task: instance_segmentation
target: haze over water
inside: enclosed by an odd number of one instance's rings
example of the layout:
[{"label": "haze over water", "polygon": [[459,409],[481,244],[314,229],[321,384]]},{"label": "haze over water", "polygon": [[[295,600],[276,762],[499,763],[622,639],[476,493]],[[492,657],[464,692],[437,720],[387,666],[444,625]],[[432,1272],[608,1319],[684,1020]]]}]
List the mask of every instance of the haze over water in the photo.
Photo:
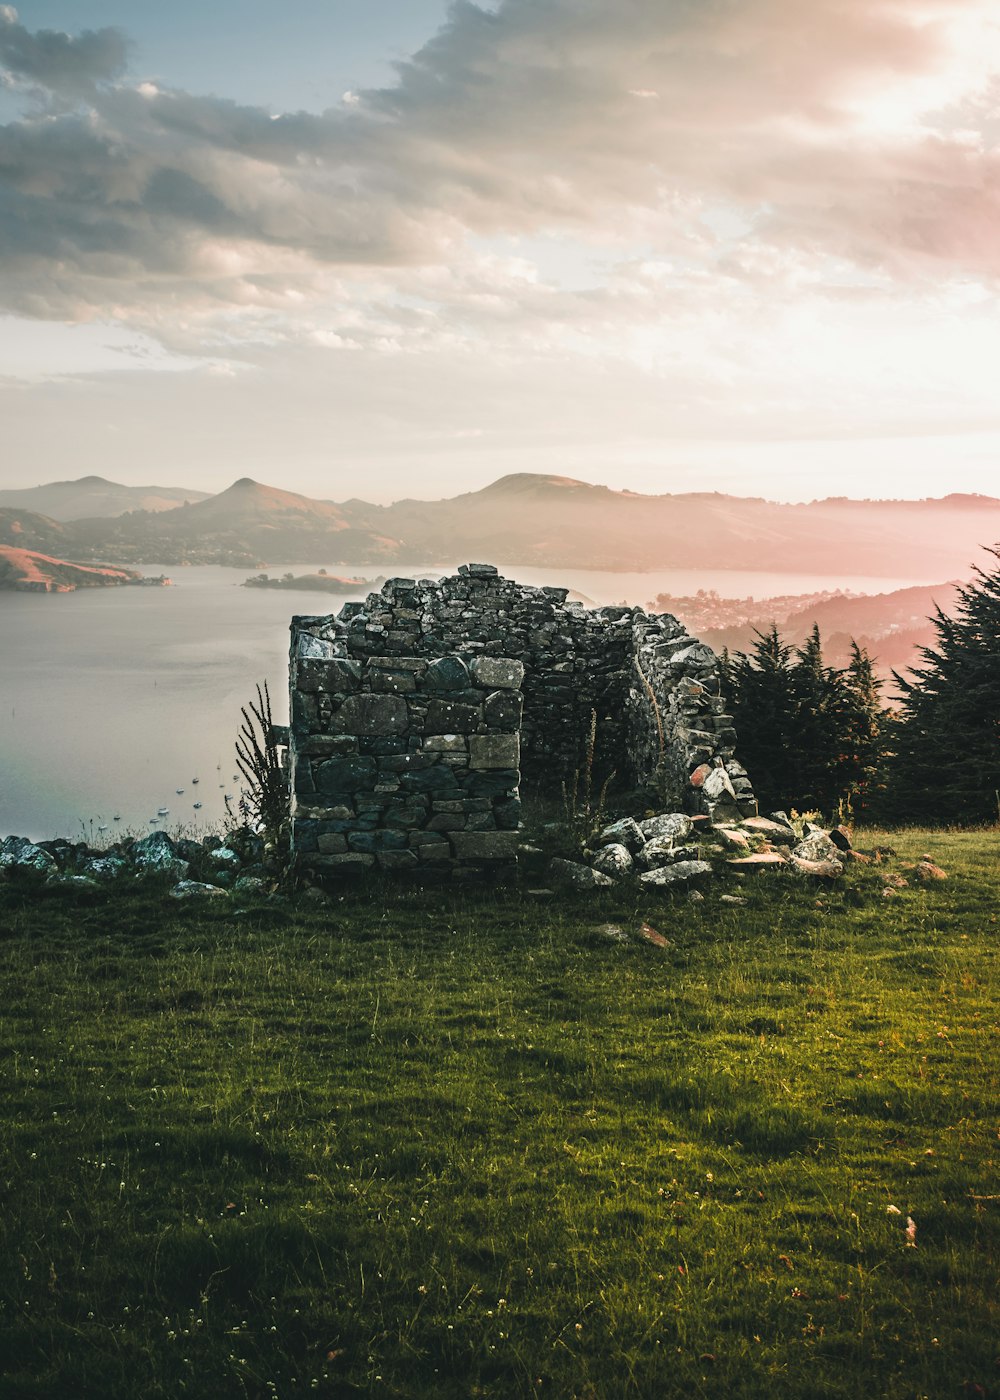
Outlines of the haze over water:
[{"label": "haze over water", "polygon": [[[107,825],[103,840],[127,830],[147,832],[159,806],[170,808],[160,826],[208,831],[224,820],[224,794],[237,795],[233,748],[242,706],[253,696],[256,682],[268,680],[277,723],[287,719],[286,668],[289,620],[293,614],[336,612],[345,600],[321,593],[241,589],[247,571],[212,567],[165,569],[149,564],[145,574],[172,573],[177,586],[163,589],[95,589],[60,595],[0,594],[0,837],[14,832],[38,839],[60,835],[98,841],[98,826]],[[874,594],[928,580],[683,570],[625,574],[573,569],[550,570],[500,564],[501,571],[524,582],[568,586],[598,604],[628,602],[644,605],[660,591],[682,594],[713,588],[726,597],[767,596],[841,588]],[[365,565],[329,567],[330,573],[374,577],[377,568]],[[405,570],[407,576],[453,571],[453,565],[439,563]]]}]

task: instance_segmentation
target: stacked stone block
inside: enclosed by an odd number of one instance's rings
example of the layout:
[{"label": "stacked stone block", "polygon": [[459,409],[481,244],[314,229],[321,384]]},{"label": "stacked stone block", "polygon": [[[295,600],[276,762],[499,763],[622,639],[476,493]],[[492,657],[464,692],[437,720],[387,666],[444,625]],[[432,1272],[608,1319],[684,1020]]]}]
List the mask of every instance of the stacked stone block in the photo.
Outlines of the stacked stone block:
[{"label": "stacked stone block", "polygon": [[302,632],[298,634],[293,664],[291,737],[294,847],[301,865],[320,873],[342,873],[373,868],[424,873],[498,867],[515,863],[519,821],[519,735],[523,665],[507,658],[447,655],[430,660],[402,655],[355,658],[344,655],[338,642]]},{"label": "stacked stone block", "polygon": [[367,868],[449,872],[508,864],[516,858],[522,767],[532,787],[554,793],[582,769],[592,714],[598,718],[595,782],[614,770],[622,786],[646,785],[665,805],[716,814],[756,812],[750,781],[735,758],[735,733],[720,696],[717,658],[674,619],[627,607],[586,608],[567,601],[567,589],[521,586],[488,565],[471,564],[444,580],[392,579],[362,603],[347,603],[336,617],[295,617],[292,626],[290,765],[293,796],[293,846],[301,865],[328,873]]},{"label": "stacked stone block", "polygon": [[757,804],[746,769],[736,760],[737,735],[722,698],[718,659],[711,648],[695,639],[670,615],[651,616],[637,612],[633,627],[635,677],[628,701],[632,753],[636,771],[654,784],[664,806],[720,818],[730,816],[735,819],[757,815]]}]

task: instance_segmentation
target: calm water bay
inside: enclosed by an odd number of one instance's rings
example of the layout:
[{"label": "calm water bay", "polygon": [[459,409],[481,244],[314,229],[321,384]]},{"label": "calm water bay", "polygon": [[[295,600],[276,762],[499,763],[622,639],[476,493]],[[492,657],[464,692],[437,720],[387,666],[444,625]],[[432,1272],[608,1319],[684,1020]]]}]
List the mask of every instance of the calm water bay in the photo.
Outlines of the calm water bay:
[{"label": "calm water bay", "polygon": [[[241,589],[247,571],[208,567],[163,569],[151,565],[143,572],[172,574],[174,588],[82,590],[65,596],[0,593],[0,838],[12,832],[39,839],[59,835],[97,839],[97,830],[147,832],[159,806],[170,808],[161,826],[201,831],[217,825],[224,816],[224,795],[237,793],[233,750],[242,705],[252,696],[256,682],[268,679],[277,722],[287,718],[286,667],[290,615],[336,610],[343,600],[316,593]],[[808,592],[839,587],[873,593],[932,579],[837,578],[773,573],[674,570],[631,574],[500,565],[504,573],[528,583],[570,586],[597,603],[646,603],[659,592],[690,593],[705,587],[736,597]],[[375,575],[373,566],[338,566],[330,573]],[[408,576],[451,571],[448,564],[405,569]]]}]

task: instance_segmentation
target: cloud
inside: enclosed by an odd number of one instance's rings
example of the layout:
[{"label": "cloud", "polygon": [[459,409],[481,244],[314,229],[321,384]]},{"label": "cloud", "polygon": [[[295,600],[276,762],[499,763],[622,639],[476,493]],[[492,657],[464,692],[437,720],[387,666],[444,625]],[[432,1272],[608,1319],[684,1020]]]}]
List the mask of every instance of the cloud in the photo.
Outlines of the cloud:
[{"label": "cloud", "polygon": [[[116,31],[30,34],[8,7],[0,8],[0,62],[14,80],[44,86],[60,103],[0,127],[0,304],[27,315],[172,320],[179,336],[241,314],[254,327],[302,324],[307,336],[317,330],[306,311],[321,301],[370,326],[379,343],[426,339],[428,319],[451,338],[489,320],[520,324],[537,342],[561,338],[568,317],[583,323],[595,304],[508,286],[504,269],[475,252],[475,240],[551,236],[588,241],[616,263],[641,247],[677,261],[673,298],[711,306],[714,278],[768,295],[775,260],[822,271],[832,259],[850,266],[858,285],[1000,275],[1000,166],[990,85],[1000,68],[1000,26],[990,0],[739,0],[721,7],[677,0],[503,0],[494,11],[458,0],[437,36],[399,67],[395,85],[347,96],[325,112],[283,114],[125,78],[126,42]],[[422,269],[430,317],[405,304]],[[620,306],[620,291],[609,283],[602,301]]]},{"label": "cloud", "polygon": [[42,30],[32,33],[20,23],[17,10],[8,4],[0,7],[0,66],[15,79],[38,85],[52,93],[76,96],[90,93],[97,84],[113,81],[124,72],[127,60],[127,41],[120,31],[112,28],[84,31],[75,37],[54,30]]}]

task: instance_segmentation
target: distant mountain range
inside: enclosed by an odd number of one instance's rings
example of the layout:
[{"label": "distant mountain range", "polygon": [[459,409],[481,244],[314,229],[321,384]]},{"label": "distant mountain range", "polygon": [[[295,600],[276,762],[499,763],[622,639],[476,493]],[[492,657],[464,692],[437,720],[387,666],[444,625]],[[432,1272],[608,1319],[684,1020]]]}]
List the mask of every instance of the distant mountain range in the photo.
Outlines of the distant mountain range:
[{"label": "distant mountain range", "polygon": [[194,502],[205,500],[209,493],[170,487],[129,487],[92,475],[73,481],[61,481],[30,488],[0,490],[0,507],[27,511],[48,516],[58,521],[70,521],[90,517],[116,517],[131,511],[161,512],[176,508],[187,501]]},{"label": "distant mountain range", "polygon": [[478,558],[539,566],[589,568],[620,572],[672,568],[734,569],[806,574],[894,576],[967,577],[983,546],[1000,540],[1000,499],[969,494],[914,501],[855,501],[840,497],[793,505],[712,493],[650,496],[553,476],[514,473],[481,490],[438,501],[402,500],[384,507],[353,498],[341,503],[314,499],[244,479],[215,496],[169,488],[121,487],[96,477],[0,494],[0,541],[43,551],[57,546],[73,557],[112,558],[121,563],[206,563],[258,566],[301,563],[406,565]]}]

